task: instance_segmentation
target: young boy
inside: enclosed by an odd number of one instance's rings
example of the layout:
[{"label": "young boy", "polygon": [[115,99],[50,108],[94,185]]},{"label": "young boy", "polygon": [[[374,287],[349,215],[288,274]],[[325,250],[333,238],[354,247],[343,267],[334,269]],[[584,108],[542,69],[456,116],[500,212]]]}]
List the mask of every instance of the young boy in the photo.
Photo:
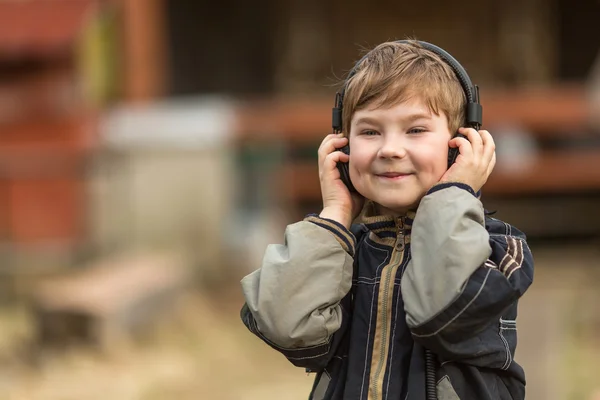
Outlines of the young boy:
[{"label": "young boy", "polygon": [[[533,281],[533,260],[523,233],[506,223],[486,216],[478,194],[496,164],[494,142],[488,131],[461,127],[465,120],[465,92],[448,63],[416,41],[382,43],[361,60],[346,84],[342,120],[344,134],[327,135],[319,149],[319,172],[323,202],[322,211],[286,228],[284,245],[269,245],[261,268],[241,280],[246,303],[241,314],[247,328],[300,367],[317,373],[310,399],[427,399],[437,395],[437,399],[516,400],[525,397],[524,370],[515,362],[517,301]],[[336,164],[348,162],[353,192],[342,181]],[[457,148],[460,155],[448,169],[448,148]],[[347,144],[350,149],[349,155],[337,150]]]}]

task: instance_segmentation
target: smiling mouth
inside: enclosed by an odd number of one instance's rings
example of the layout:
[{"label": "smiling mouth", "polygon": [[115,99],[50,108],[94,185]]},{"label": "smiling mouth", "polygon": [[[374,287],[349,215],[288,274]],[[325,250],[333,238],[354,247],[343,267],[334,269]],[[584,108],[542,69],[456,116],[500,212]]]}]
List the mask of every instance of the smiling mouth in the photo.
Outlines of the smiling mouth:
[{"label": "smiling mouth", "polygon": [[377,177],[392,180],[399,180],[407,177],[411,175],[409,174],[398,173],[392,172],[387,172],[389,173],[377,174],[376,175]]}]

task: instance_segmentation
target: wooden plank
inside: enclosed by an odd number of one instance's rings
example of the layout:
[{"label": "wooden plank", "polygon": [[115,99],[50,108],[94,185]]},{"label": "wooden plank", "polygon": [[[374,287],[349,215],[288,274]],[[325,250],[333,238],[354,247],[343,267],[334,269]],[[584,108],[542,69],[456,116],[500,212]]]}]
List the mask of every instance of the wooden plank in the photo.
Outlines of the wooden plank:
[{"label": "wooden plank", "polygon": [[63,55],[65,51],[73,51],[82,32],[82,28],[98,10],[99,1],[95,0],[82,0],[80,1],[52,1],[0,2],[0,57],[5,58],[9,57],[16,59],[28,56],[59,57]]},{"label": "wooden plank", "polygon": [[600,162],[600,148],[593,148],[589,149],[543,152],[527,166],[514,171],[497,168],[490,177],[484,188],[486,194],[509,194],[513,195],[528,194],[544,194],[595,191],[600,191],[600,170],[598,166]]},{"label": "wooden plank", "polygon": [[[482,91],[482,103],[484,111],[484,122],[487,127],[507,123],[514,124],[538,137],[553,137],[558,135],[578,136],[587,135],[586,128],[590,119],[590,111],[583,85],[559,85],[550,87],[530,88],[518,88],[499,90]],[[235,132],[238,140],[243,141],[268,140],[283,140],[298,144],[318,143],[327,134],[331,132],[331,110],[333,106],[333,98],[310,98],[263,99],[259,98],[241,102],[238,107]]]},{"label": "wooden plank", "polygon": [[579,85],[557,85],[550,87],[508,89],[489,91],[482,91],[481,100],[484,112],[484,125],[489,126],[501,125],[505,123],[515,123],[533,135],[541,138],[552,137],[559,135],[576,136],[585,135],[591,119],[590,107],[584,87]]},{"label": "wooden plank", "polygon": [[32,245],[60,241],[66,243],[75,244],[83,241],[86,235],[85,229],[86,219],[86,183],[81,178],[65,176],[59,176],[54,178],[42,179],[22,179],[9,181],[5,200],[8,208],[8,219],[7,224],[8,236],[12,244]]},{"label": "wooden plank", "polygon": [[[510,170],[498,168],[493,172],[483,189],[486,195],[525,195],[596,191],[600,191],[600,149],[592,149],[576,151],[550,152],[542,153],[527,166],[516,170]],[[302,201],[320,201],[321,195],[316,162],[302,162],[286,164],[282,169],[279,182],[287,199],[295,202]]]}]

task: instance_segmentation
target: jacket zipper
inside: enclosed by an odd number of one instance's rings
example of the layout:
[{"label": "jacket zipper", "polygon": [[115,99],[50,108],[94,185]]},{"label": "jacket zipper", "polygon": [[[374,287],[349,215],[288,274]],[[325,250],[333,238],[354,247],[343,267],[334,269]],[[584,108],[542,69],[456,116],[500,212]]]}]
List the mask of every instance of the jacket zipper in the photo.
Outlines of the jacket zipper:
[{"label": "jacket zipper", "polygon": [[383,285],[383,296],[381,310],[382,319],[380,339],[380,350],[379,348],[380,358],[377,364],[376,370],[370,385],[371,399],[378,400],[382,398],[383,391],[382,390],[383,378],[380,386],[379,382],[382,373],[385,373],[384,368],[384,364],[387,359],[388,353],[385,349],[389,349],[388,314],[388,306],[389,308],[388,299],[390,289],[393,294],[396,273],[393,273],[401,263],[404,255],[405,240],[404,233],[404,219],[402,218],[397,221],[397,239],[390,259],[390,263],[385,267],[386,273],[382,280],[381,285]]}]

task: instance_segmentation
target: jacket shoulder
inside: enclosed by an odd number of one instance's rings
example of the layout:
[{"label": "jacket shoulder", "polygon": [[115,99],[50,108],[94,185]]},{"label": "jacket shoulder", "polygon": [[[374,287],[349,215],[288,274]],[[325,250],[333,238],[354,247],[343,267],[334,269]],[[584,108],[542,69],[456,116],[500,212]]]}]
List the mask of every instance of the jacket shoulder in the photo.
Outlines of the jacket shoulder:
[{"label": "jacket shoulder", "polygon": [[518,228],[502,220],[488,216],[486,216],[485,221],[485,227],[488,232],[491,236],[509,236],[520,239],[525,240],[527,239],[525,233]]}]

